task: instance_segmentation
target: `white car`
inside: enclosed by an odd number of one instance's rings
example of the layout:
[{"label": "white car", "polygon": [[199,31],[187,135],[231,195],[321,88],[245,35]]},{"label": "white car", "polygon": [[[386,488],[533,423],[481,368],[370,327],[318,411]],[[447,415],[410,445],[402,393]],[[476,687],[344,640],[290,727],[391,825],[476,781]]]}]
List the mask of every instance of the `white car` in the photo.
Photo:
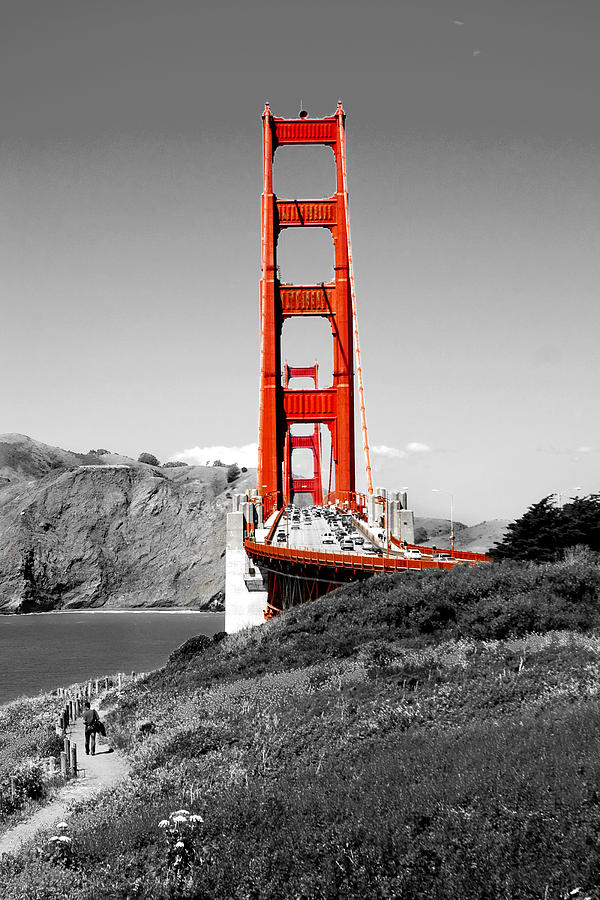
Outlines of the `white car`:
[{"label": "white car", "polygon": [[407,549],[403,552],[406,559],[423,559],[423,554],[417,549]]},{"label": "white car", "polygon": [[334,544],[335,542],[334,536],[330,533],[324,533],[322,537],[322,543],[325,544]]}]

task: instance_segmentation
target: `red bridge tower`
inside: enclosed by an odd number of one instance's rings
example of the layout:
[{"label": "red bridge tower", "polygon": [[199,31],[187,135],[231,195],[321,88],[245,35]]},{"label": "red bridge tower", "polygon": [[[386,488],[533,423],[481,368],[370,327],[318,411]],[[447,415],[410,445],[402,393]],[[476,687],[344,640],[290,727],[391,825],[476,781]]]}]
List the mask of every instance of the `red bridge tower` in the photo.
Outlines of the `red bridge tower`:
[{"label": "red bridge tower", "polygon": [[[320,428],[319,424],[315,423],[312,433],[305,435],[293,435],[289,427],[287,433],[284,461],[285,465],[284,490],[284,503],[290,503],[296,493],[312,493],[312,504],[323,505],[323,489],[321,459],[321,451]],[[313,459],[313,477],[294,477],[292,467],[292,450],[302,448],[312,451]],[[299,377],[313,378],[315,391],[318,389],[318,363],[310,367],[300,367],[290,366],[286,362],[284,370],[284,388],[288,390],[290,378]]]},{"label": "red bridge tower", "polygon": [[[330,429],[333,472],[333,494],[340,502],[353,500],[355,485],[353,350],[353,323],[345,185],[344,112],[340,102],[334,116],[314,120],[302,114],[296,120],[273,117],[267,104],[263,113],[264,187],[262,198],[262,275],[260,288],[261,361],[259,429],[258,492],[264,499],[265,518],[276,508],[280,507],[289,491],[290,469],[285,480],[284,466],[288,470],[289,427],[298,423],[324,424]],[[332,388],[295,390],[281,384],[281,337],[284,320],[293,316],[321,316],[327,318],[332,329],[334,370]],[[336,194],[322,200],[281,200],[273,193],[273,160],[276,149],[285,144],[307,145],[322,144],[332,148],[336,165]],[[277,276],[277,239],[283,228],[322,227],[331,230],[334,247],[334,281],[326,284],[281,284]]]}]

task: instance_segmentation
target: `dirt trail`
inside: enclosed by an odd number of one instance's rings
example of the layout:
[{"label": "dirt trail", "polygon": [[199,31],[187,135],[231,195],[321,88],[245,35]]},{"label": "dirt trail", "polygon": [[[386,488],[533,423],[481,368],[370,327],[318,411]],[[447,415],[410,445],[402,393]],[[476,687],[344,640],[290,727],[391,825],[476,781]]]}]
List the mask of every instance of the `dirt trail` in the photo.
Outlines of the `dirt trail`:
[{"label": "dirt trail", "polygon": [[[40,829],[48,829],[60,821],[68,814],[70,806],[75,802],[88,799],[104,789],[113,785],[128,774],[128,766],[124,757],[116,750],[112,751],[109,739],[97,735],[96,754],[86,756],[83,723],[79,718],[74,724],[70,738],[77,747],[78,768],[85,770],[77,779],[67,783],[59,792],[53,801],[40,809],[28,819],[8,831],[0,837],[0,855],[18,852],[23,845],[31,841]],[[92,707],[96,707],[100,699],[92,702]]]}]

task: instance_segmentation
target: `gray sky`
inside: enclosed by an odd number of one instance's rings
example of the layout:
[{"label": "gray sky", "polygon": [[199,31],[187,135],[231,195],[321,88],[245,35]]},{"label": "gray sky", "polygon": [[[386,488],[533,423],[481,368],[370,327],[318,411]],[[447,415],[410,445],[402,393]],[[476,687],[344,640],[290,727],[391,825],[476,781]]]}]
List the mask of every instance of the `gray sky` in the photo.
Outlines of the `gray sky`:
[{"label": "gray sky", "polygon": [[[0,8],[0,258],[2,302],[0,431],[19,431],[72,450],[103,446],[135,456],[145,449],[164,459],[192,448],[243,447],[256,441],[258,382],[258,284],[260,273],[261,112],[267,98],[275,115],[296,116],[301,102],[314,115],[330,115],[341,97],[347,114],[350,208],[367,411],[376,482],[392,488],[407,485],[418,515],[446,515],[448,502],[431,487],[454,491],[456,517],[465,521],[518,516],[528,504],[555,490],[599,490],[600,419],[597,414],[600,257],[599,115],[598,110],[600,4],[595,0],[400,0],[392,2],[201,2],[14,0]],[[326,383],[328,335],[313,320],[311,334],[284,332],[285,353],[295,365],[318,359]],[[276,178],[298,196],[310,195],[328,161],[323,155],[305,164],[282,155]],[[282,246],[282,271],[308,271],[300,250]],[[319,251],[305,248],[310,265],[321,266]]]}]

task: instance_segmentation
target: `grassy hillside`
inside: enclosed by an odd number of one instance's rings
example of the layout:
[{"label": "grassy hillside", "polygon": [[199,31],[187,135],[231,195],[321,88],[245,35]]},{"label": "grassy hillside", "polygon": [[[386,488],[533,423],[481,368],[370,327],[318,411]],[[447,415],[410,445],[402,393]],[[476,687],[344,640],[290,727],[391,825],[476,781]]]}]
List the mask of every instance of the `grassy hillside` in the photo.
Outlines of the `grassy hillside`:
[{"label": "grassy hillside", "polygon": [[[194,638],[173,654],[165,667],[124,692],[110,723],[111,736],[132,755],[132,782],[70,819],[70,850],[61,863],[43,844],[37,853],[0,863],[7,899],[41,896],[45,898],[301,898],[554,898],[600,896],[600,714],[596,700],[600,686],[600,564],[590,555],[553,565],[493,565],[408,576],[386,576],[350,586],[255,629],[225,638]],[[189,819],[190,812],[202,816],[202,824]],[[168,817],[181,809],[180,823]]]}]

